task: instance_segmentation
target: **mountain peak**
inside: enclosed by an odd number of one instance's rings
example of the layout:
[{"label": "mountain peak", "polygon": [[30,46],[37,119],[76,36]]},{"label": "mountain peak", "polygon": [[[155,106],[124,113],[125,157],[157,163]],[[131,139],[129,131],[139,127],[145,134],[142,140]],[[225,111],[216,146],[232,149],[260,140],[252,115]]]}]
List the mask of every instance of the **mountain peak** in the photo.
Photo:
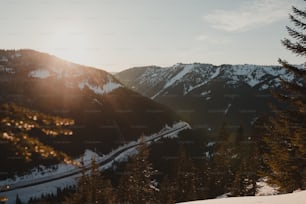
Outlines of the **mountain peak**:
[{"label": "mountain peak", "polygon": [[176,87],[185,95],[190,93],[194,90],[203,86],[215,80],[222,80],[226,81],[227,86],[240,86],[244,84],[251,87],[256,87],[260,89],[266,89],[270,87],[279,87],[281,79],[289,81],[293,80],[294,76],[286,70],[279,66],[270,66],[246,64],[242,65],[223,65],[217,66],[210,64],[193,63],[189,64],[178,63],[170,67],[157,67],[153,69],[149,68],[138,68],[137,72],[133,69],[127,70],[117,74],[117,77],[128,86],[132,83],[136,87],[141,84],[142,87],[154,89],[156,91],[145,90],[145,95],[154,98],[161,94],[166,92]]},{"label": "mountain peak", "polygon": [[55,56],[33,50],[27,49],[21,50],[0,50],[0,70],[9,74],[14,74],[21,77],[26,77],[39,80],[54,79],[58,81],[63,81],[64,78],[66,80],[64,82],[67,87],[79,87],[82,91],[85,86],[97,94],[103,94],[108,93],[118,88],[123,86],[120,82],[111,75],[103,70],[98,69],[80,65],[70,62],[66,61]]}]

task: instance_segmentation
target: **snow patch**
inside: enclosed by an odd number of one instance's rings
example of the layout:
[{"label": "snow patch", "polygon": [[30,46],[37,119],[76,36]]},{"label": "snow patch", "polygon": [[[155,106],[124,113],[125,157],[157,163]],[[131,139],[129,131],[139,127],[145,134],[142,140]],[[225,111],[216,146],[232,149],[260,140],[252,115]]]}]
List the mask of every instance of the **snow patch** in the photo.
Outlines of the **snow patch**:
[{"label": "snow patch", "polygon": [[160,95],[161,92],[165,90],[163,89],[159,91],[157,93],[151,97],[151,99],[155,99],[158,95]]},{"label": "snow patch", "polygon": [[221,68],[219,68],[221,67],[217,68],[213,74],[205,80],[199,84],[198,84],[194,86],[190,86],[188,90],[186,91],[185,91],[184,95],[185,95],[193,90],[202,86],[206,84],[213,79],[217,77],[220,73]]},{"label": "snow patch", "polygon": [[[194,64],[186,64],[188,65],[183,65],[184,66],[180,72],[178,73],[173,77],[169,79],[167,79],[167,83],[163,86],[163,88],[150,98],[153,99],[155,98],[166,89],[174,84],[178,81],[182,79],[185,75],[193,70],[194,66]],[[172,69],[168,69],[172,71],[182,66],[182,64],[177,64],[173,66]],[[167,71],[166,69],[165,71]]]},{"label": "snow patch", "polygon": [[224,110],[224,111],[225,116],[228,112],[232,104],[228,104],[227,108]]},{"label": "snow patch", "polygon": [[42,69],[38,69],[38,70],[31,71],[29,74],[30,77],[39,78],[44,79],[50,77],[50,72],[47,70]]},{"label": "snow patch", "polygon": [[122,85],[118,83],[112,81],[110,77],[109,80],[106,84],[105,83],[102,87],[102,88],[98,85],[94,85],[89,83],[87,80],[79,83],[78,86],[81,90],[83,90],[85,86],[86,86],[95,93],[101,95],[109,93],[120,87],[122,87]]},{"label": "snow patch", "polygon": [[189,64],[185,65],[181,71],[168,81],[165,85],[163,89],[165,89],[172,85],[177,81],[179,80],[187,74],[187,73],[192,71],[194,67],[194,65],[192,64]]},{"label": "snow patch", "polygon": [[103,86],[104,93],[109,93],[116,89],[120,87],[122,87],[122,85],[111,81],[110,81]]},{"label": "snow patch", "polygon": [[211,147],[215,145],[217,143],[214,141],[210,142],[207,142],[209,143],[205,146],[207,147]]},{"label": "snow patch", "polygon": [[211,90],[209,90],[207,91],[203,92],[199,95],[203,96],[206,96],[210,94],[211,92]]},{"label": "snow patch", "polygon": [[258,189],[256,195],[259,196],[275,195],[279,193],[277,189],[279,189],[276,186],[272,186],[267,183],[267,179],[265,178],[260,179],[256,184],[258,187]]},{"label": "snow patch", "polygon": [[269,88],[269,85],[265,84],[264,83],[261,87],[261,90],[265,90]]}]

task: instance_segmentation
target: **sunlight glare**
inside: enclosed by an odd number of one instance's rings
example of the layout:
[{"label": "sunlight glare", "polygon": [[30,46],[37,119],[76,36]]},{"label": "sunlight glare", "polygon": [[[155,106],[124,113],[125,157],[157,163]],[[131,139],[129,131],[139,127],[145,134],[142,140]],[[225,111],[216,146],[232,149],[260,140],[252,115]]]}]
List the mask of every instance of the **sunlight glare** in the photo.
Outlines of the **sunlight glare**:
[{"label": "sunlight glare", "polygon": [[88,30],[84,29],[84,32],[80,29],[75,29],[81,27],[70,28],[72,27],[62,26],[62,27],[54,29],[56,31],[50,35],[47,43],[46,44],[46,49],[52,54],[69,61],[81,64],[91,64],[92,56],[89,52],[93,49],[91,46],[92,38],[89,34]]}]

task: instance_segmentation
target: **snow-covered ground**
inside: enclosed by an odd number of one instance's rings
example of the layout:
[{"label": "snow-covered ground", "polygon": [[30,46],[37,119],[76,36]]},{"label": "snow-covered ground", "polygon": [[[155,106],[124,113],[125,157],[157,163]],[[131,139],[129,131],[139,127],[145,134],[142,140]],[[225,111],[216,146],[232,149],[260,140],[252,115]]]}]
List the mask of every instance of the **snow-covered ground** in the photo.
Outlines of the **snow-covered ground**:
[{"label": "snow-covered ground", "polygon": [[29,74],[30,77],[39,78],[44,79],[50,77],[50,72],[47,70],[42,69],[38,69],[38,70],[31,71]]},{"label": "snow-covered ground", "polygon": [[[1,181],[0,182],[0,188],[1,186],[5,186],[7,185],[12,187],[17,186],[21,183],[24,185],[25,184],[30,183],[28,184],[33,183],[33,181],[37,182],[46,178],[49,178],[67,172],[71,172],[78,169],[75,165],[71,164],[60,163],[60,164],[54,166],[54,168],[48,168],[44,166],[40,165],[39,167],[32,169],[31,173],[21,176],[16,176],[16,177],[12,179],[8,179]],[[98,162],[102,161],[102,157],[98,155],[94,152],[90,150],[85,150],[84,155],[83,153],[82,157],[75,159],[79,163],[83,160],[85,166],[91,165],[90,164],[90,162],[93,157]]]},{"label": "snow-covered ground", "polygon": [[198,201],[186,202],[183,204],[305,204],[306,202],[306,191],[299,191],[301,192],[296,192],[289,194],[278,195],[262,196],[256,196],[236,197],[215,199],[213,199]]},{"label": "snow-covered ground", "polygon": [[267,179],[265,178],[263,178],[259,180],[256,184],[258,187],[257,191],[256,196],[262,196],[271,195],[275,195],[279,193],[277,189],[278,189],[277,186],[273,186],[269,185],[266,181]]},{"label": "snow-covered ground", "polygon": [[[82,175],[79,173],[68,177],[67,177],[49,182],[23,188],[19,188],[15,190],[0,193],[0,197],[4,196],[8,198],[7,204],[15,203],[17,193],[22,201],[26,202],[32,197],[39,197],[44,194],[50,193],[56,194],[58,188],[62,189],[67,186],[72,186],[76,184],[77,178]],[[42,181],[47,178],[55,177],[67,173],[78,171],[79,169],[78,167],[71,164],[66,164],[63,163],[56,165],[56,169],[51,168],[47,168],[43,166],[33,169],[31,173],[29,174],[11,179],[0,181],[0,187],[7,186],[11,188],[15,187],[21,184],[23,185],[30,184],[34,182]],[[94,157],[98,163],[103,158],[90,150],[86,150],[83,156],[75,160],[79,161],[83,160],[85,166],[90,165],[90,160]]]},{"label": "snow-covered ground", "polygon": [[256,196],[234,197],[229,197],[229,193],[227,193],[223,195],[221,195],[214,199],[185,202],[181,204],[302,204],[306,203],[305,201],[306,197],[306,191],[298,191],[291,194],[276,195],[279,193],[276,186],[272,186],[270,185],[266,182],[266,178],[262,178],[256,183],[258,187],[257,191]]},{"label": "snow-covered ground", "polygon": [[[0,182],[0,189],[8,185],[11,189],[10,191],[0,192],[0,197],[4,196],[9,199],[7,204],[11,204],[15,203],[16,195],[18,194],[21,200],[26,202],[32,197],[39,197],[43,194],[50,193],[56,194],[57,188],[61,188],[76,184],[76,179],[81,176],[80,169],[76,166],[69,164],[60,164],[53,168],[46,168],[42,166],[33,170],[30,174],[19,177],[15,177],[14,179],[8,179]],[[83,156],[76,160],[80,162],[83,158],[85,167],[89,167],[90,165],[91,158],[94,157],[99,165],[100,170],[106,169],[112,167],[114,161],[119,162],[127,160],[131,156],[137,153],[137,147],[141,141],[140,139],[136,141],[133,141],[118,148],[106,155],[100,156],[90,150],[86,150]],[[144,142],[149,144],[162,138],[168,138],[177,137],[178,133],[184,129],[190,128],[189,124],[185,122],[179,122],[170,126],[166,126],[157,133],[144,137]]]}]

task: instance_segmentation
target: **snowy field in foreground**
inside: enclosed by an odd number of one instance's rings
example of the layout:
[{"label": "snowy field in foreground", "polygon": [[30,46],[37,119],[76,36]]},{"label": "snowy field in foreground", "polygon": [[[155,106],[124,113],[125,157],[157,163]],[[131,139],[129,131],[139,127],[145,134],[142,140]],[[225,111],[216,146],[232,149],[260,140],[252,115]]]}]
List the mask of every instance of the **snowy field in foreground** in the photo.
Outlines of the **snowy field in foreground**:
[{"label": "snowy field in foreground", "polygon": [[198,201],[186,202],[183,204],[305,204],[306,202],[306,191],[302,191],[298,192],[295,192],[295,193],[279,195],[263,196],[258,196],[238,197],[227,198],[215,199],[206,200]]}]

